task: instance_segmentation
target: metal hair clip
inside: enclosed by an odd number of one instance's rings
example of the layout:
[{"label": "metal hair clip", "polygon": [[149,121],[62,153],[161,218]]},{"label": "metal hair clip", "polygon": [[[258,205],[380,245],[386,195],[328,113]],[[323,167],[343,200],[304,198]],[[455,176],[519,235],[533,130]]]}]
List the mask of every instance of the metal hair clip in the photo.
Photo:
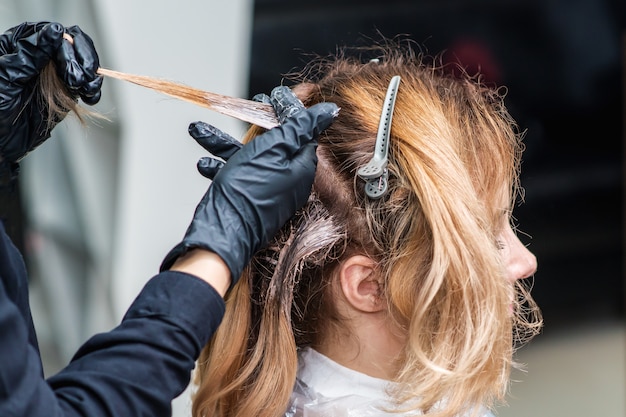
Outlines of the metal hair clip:
[{"label": "metal hair clip", "polygon": [[400,76],[394,76],[390,82],[384,102],[375,146],[374,154],[371,160],[365,165],[358,169],[357,175],[365,181],[365,192],[367,196],[373,199],[379,199],[387,192],[388,182],[388,172],[387,168],[388,158],[389,141],[393,111],[400,82]]}]

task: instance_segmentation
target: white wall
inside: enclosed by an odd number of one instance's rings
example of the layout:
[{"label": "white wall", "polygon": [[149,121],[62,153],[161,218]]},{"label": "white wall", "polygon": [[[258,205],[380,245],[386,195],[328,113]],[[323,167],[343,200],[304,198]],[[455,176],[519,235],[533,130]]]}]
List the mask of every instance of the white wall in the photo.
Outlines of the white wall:
[{"label": "white wall", "polygon": [[[107,78],[116,90],[118,111],[122,121],[118,193],[113,276],[116,283],[116,297],[121,311],[132,299],[144,281],[156,272],[161,260],[168,250],[181,239],[197,203],[209,184],[196,172],[195,163],[204,152],[187,134],[187,126],[191,121],[202,120],[216,124],[225,130],[236,133],[243,131],[239,122],[130,84]],[[251,19],[251,4],[248,0],[216,1],[181,0],[172,2],[106,0],[97,3],[108,58],[101,62],[101,66],[132,73],[157,76],[226,95],[243,96],[246,91],[249,39]]]},{"label": "white wall", "polygon": [[[198,120],[207,121],[238,137],[245,129],[240,122],[122,81],[105,79],[103,100],[96,108],[110,117],[112,122],[99,122],[83,128],[67,120],[55,130],[53,138],[24,159],[22,184],[30,221],[33,265],[33,313],[42,344],[53,344],[63,361],[90,335],[109,328],[116,324],[145,282],[156,273],[163,257],[183,236],[196,206],[209,183],[196,172],[195,162],[206,153],[187,134],[188,123]],[[175,1],[141,0],[126,1],[118,0],[1,0],[0,21],[4,30],[23,21],[55,20],[67,25],[77,24],[94,39],[100,55],[100,66],[120,71],[165,78],[214,92],[241,97],[246,95],[252,11],[252,0],[179,0]],[[186,393],[174,402],[174,416],[189,416],[189,397]],[[63,365],[59,363],[47,366],[50,372]]]}]

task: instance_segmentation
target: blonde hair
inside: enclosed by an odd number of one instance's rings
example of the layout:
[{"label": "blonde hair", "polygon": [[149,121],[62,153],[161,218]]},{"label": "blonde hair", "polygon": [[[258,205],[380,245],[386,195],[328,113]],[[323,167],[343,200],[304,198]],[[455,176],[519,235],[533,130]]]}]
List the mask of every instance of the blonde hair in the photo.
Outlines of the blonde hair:
[{"label": "blonde hair", "polygon": [[[453,416],[504,402],[515,348],[537,333],[541,325],[539,312],[526,289],[519,285],[516,312],[510,313],[511,285],[506,279],[496,243],[504,213],[521,196],[518,178],[522,150],[521,135],[505,107],[503,91],[484,86],[479,79],[465,73],[452,75],[445,67],[406,46],[388,45],[374,49],[380,54],[378,62],[363,63],[344,54],[314,62],[303,75],[318,76],[317,80],[306,79],[294,89],[307,106],[323,101],[335,102],[341,109],[339,117],[319,138],[318,169],[310,200],[269,246],[256,255],[233,292],[227,295],[227,312],[217,333],[201,355],[196,374],[197,387],[193,407],[193,417],[254,415],[272,417],[284,414],[296,376],[298,347],[318,345],[332,326],[341,326],[341,317],[335,312],[329,289],[339,260],[358,252],[376,259],[384,280],[384,294],[393,319],[408,335],[393,396],[402,411],[419,410],[430,416]],[[354,175],[372,156],[383,98],[393,75],[402,76],[391,128],[389,166],[389,191],[382,200],[370,200],[364,194],[362,181]],[[508,206],[502,207],[503,189],[509,196]],[[254,127],[249,136],[260,133]]]},{"label": "blonde hair", "polygon": [[[97,68],[98,75],[122,80],[189,102],[261,127],[269,129],[278,125],[278,120],[273,108],[270,104],[223,95],[195,88],[176,82],[154,77],[125,73],[104,68]],[[96,111],[90,110],[80,106],[77,99],[68,89],[57,73],[55,62],[51,61],[48,65],[44,67],[38,79],[38,98],[46,112],[47,117],[44,132],[49,133],[55,125],[69,114],[73,114],[82,125],[86,125],[86,118],[109,121],[108,117]]]},{"label": "blonde hair", "polygon": [[71,94],[57,73],[55,63],[51,60],[50,63],[43,68],[38,79],[38,99],[41,100],[42,108],[46,109],[47,113],[46,123],[44,133],[49,134],[56,124],[62,120],[69,114],[73,114],[82,126],[86,125],[86,119],[89,118],[99,120],[109,120],[106,116],[95,111],[87,109],[79,104],[77,99]]}]

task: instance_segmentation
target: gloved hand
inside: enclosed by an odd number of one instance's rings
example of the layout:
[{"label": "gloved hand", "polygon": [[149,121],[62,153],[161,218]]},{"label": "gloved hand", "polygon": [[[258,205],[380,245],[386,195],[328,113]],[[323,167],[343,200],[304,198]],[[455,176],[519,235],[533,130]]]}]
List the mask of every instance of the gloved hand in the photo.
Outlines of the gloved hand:
[{"label": "gloved hand", "polygon": [[[38,95],[37,85],[40,72],[51,60],[55,63],[58,76],[64,83],[69,91],[76,99],[81,98],[88,105],[96,104],[100,100],[102,79],[96,72],[99,67],[99,60],[92,39],[77,26],[65,28],[60,24],[44,22],[32,23],[27,22],[14,27],[0,35],[0,157],[5,163],[16,163],[27,153],[42,143],[50,136],[46,106]],[[73,37],[73,43],[63,39],[64,31]]]},{"label": "gloved hand", "polygon": [[225,164],[213,158],[202,158],[198,163],[198,169],[205,176],[214,180],[196,209],[193,219],[182,241],[169,252],[161,266],[161,271],[169,269],[176,259],[191,248],[200,247],[216,253],[222,258],[230,270],[232,285],[236,283],[251,257],[269,241],[296,211],[306,203],[314,179],[317,161],[316,152],[318,135],[331,124],[339,109],[332,103],[320,103],[306,109],[287,87],[278,87],[273,90],[271,98],[279,119],[286,114],[290,114],[283,124],[266,132],[243,146],[230,136],[211,126],[201,122],[191,124],[189,130],[191,135],[202,146],[214,155],[226,160]]}]

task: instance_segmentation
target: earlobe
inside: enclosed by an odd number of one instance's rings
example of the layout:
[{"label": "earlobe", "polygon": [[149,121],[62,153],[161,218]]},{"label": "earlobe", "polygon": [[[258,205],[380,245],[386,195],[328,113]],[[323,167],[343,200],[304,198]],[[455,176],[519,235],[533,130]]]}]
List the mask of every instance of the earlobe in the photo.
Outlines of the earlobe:
[{"label": "earlobe", "polygon": [[342,265],[340,269],[340,277],[341,287],[344,295],[349,304],[354,308],[362,312],[376,312],[380,311],[384,308],[385,304],[382,297],[382,290],[379,278],[376,273],[376,262],[370,258],[362,255],[356,255],[347,259]]}]

